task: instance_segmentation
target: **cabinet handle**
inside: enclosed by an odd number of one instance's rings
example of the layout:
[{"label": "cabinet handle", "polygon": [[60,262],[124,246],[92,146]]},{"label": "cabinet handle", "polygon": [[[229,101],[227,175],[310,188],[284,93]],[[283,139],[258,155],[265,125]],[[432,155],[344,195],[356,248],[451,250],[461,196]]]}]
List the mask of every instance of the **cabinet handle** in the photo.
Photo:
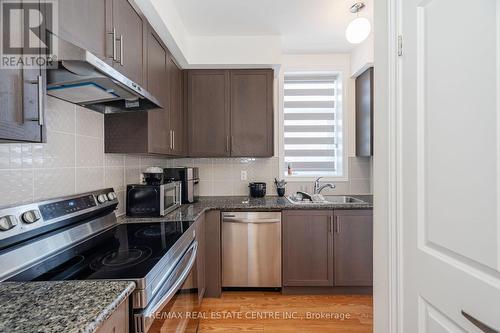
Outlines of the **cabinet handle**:
[{"label": "cabinet handle", "polygon": [[124,36],[122,35],[120,35],[120,65],[123,66],[124,66]]},{"label": "cabinet handle", "polygon": [[462,310],[461,313],[464,317],[478,328],[483,332],[488,333],[500,333],[500,331],[494,329],[488,326],[484,323],[475,318]]},{"label": "cabinet handle", "polygon": [[175,130],[172,130],[172,149],[175,150]]},{"label": "cabinet handle", "polygon": [[172,151],[173,149],[173,143],[172,134],[172,130],[169,131],[170,139],[169,146]]},{"label": "cabinet handle", "polygon": [[116,62],[117,61],[117,57],[116,40],[117,42],[116,34],[116,30],[114,27],[113,30],[114,31],[107,33],[112,35],[113,44],[112,45],[112,57],[111,59]]},{"label": "cabinet handle", "polygon": [[341,233],[341,229],[339,216],[337,216],[336,219],[336,233],[339,234]]},{"label": "cabinet handle", "polygon": [[44,76],[40,75],[38,77],[38,122],[40,126],[44,126],[44,104],[43,102],[44,96],[43,77]]},{"label": "cabinet handle", "polygon": [[230,137],[228,136],[226,136],[226,152],[229,152],[230,150],[230,144],[229,140],[230,142]]},{"label": "cabinet handle", "polygon": [[[43,75],[38,75],[37,80],[29,81],[25,81],[28,83],[32,84],[36,84],[38,89],[37,98],[38,96],[38,117],[36,118],[25,118],[26,121],[37,121],[41,127],[42,126],[44,125],[44,104],[43,102],[44,94]],[[23,109],[24,107],[24,87],[22,92],[23,94]]]},{"label": "cabinet handle", "polygon": [[329,230],[329,234],[330,232],[332,235],[333,231],[333,216],[330,216]]}]

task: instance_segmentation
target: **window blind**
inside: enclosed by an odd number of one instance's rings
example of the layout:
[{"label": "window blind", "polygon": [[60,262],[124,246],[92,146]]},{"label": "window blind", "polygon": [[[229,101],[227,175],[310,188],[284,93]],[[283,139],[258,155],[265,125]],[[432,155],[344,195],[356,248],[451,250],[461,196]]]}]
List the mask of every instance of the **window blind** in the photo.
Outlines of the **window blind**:
[{"label": "window blind", "polygon": [[339,107],[340,85],[337,75],[322,73],[285,73],[284,85],[284,173],[289,176],[287,167],[290,167],[292,172],[291,176],[304,177],[312,177],[327,176],[335,177],[342,176],[343,157],[342,130],[342,115]]}]

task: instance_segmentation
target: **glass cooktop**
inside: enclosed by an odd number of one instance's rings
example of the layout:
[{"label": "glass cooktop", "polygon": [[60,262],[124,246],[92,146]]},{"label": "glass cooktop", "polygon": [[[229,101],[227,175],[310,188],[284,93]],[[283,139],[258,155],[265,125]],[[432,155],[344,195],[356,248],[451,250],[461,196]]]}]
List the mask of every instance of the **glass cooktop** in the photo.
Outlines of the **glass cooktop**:
[{"label": "glass cooktop", "polygon": [[148,273],[169,250],[182,235],[191,226],[192,222],[167,222],[163,223],[148,223],[120,224],[78,245],[58,254],[27,270],[9,279],[9,281],[47,281],[70,280],[105,279],[137,279],[145,277]]}]

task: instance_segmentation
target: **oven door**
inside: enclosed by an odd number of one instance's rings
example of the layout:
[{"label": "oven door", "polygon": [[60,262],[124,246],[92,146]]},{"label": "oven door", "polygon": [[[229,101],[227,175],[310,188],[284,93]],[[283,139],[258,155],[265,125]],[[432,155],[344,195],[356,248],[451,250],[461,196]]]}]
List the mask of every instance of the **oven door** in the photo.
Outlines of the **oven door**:
[{"label": "oven door", "polygon": [[145,309],[134,313],[134,324],[136,333],[154,333],[158,332],[167,333],[196,333],[198,329],[198,316],[199,308],[198,289],[196,265],[195,266],[198,244],[195,240],[179,261],[162,288]]}]

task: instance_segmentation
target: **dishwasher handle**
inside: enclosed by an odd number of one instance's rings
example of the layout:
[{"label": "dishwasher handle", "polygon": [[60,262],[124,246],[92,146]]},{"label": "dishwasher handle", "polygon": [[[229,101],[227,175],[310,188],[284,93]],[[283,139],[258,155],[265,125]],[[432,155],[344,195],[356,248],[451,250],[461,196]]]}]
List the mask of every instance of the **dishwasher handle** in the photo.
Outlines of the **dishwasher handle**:
[{"label": "dishwasher handle", "polygon": [[251,219],[243,218],[223,217],[223,222],[233,223],[254,224],[276,223],[280,223],[281,221],[280,219],[270,218],[259,218],[255,219],[249,218]]}]

